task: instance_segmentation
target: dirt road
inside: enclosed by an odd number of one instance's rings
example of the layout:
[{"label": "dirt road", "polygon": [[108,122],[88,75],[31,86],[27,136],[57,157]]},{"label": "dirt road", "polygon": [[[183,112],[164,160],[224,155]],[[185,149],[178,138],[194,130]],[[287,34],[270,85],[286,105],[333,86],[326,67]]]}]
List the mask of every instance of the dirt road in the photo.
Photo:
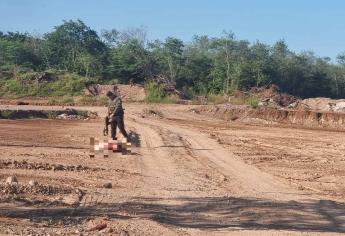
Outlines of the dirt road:
[{"label": "dirt road", "polygon": [[[343,177],[345,164],[345,133],[341,132],[277,126],[273,127],[227,122],[189,112],[190,106],[175,105],[155,106],[129,103],[126,107],[126,124],[135,146],[131,155],[112,154],[108,159],[100,156],[90,159],[88,155],[89,136],[101,137],[102,120],[77,121],[55,120],[0,120],[0,178],[4,180],[9,176],[16,175],[20,185],[14,190],[1,185],[2,195],[0,199],[0,233],[15,234],[72,234],[95,235],[87,230],[100,223],[107,223],[107,228],[99,232],[103,234],[127,235],[331,235],[345,234],[345,182]],[[37,180],[39,187],[30,188],[25,187],[30,180]],[[97,111],[102,117],[105,108],[82,108]],[[112,188],[104,188],[103,183],[112,183]]]}]

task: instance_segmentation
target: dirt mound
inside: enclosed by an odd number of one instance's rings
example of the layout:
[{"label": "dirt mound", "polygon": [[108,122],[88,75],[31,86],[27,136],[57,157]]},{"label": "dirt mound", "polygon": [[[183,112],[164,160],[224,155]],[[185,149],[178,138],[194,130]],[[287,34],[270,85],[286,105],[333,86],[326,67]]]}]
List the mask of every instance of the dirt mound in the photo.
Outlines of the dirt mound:
[{"label": "dirt mound", "polygon": [[308,98],[310,99],[305,99],[301,101],[297,104],[296,108],[300,109],[304,109],[318,111],[328,111],[341,112],[345,112],[345,99],[341,99],[335,100],[328,98]]},{"label": "dirt mound", "polygon": [[210,115],[224,120],[231,121],[235,121],[255,123],[263,123],[270,124],[277,123],[292,124],[301,125],[309,127],[320,127],[341,129],[345,129],[345,113],[327,112],[322,112],[307,110],[299,110],[281,109],[266,107],[262,107],[255,109],[248,106],[228,105],[218,105],[216,106],[204,106],[197,108],[192,109],[189,111],[197,114]]},{"label": "dirt mound", "polygon": [[108,85],[92,84],[94,85],[90,85],[84,90],[85,95],[100,96],[105,96],[106,92],[108,91],[112,91],[119,95],[124,101],[128,101],[139,102],[144,101],[145,97],[145,90],[143,86],[139,85]]},{"label": "dirt mound", "polygon": [[278,106],[286,107],[291,104],[299,100],[295,97],[286,93],[281,93],[281,92],[278,86],[273,85],[269,88],[259,87],[254,87],[248,92],[253,95],[259,98],[262,103],[262,105],[273,105],[271,104]]}]

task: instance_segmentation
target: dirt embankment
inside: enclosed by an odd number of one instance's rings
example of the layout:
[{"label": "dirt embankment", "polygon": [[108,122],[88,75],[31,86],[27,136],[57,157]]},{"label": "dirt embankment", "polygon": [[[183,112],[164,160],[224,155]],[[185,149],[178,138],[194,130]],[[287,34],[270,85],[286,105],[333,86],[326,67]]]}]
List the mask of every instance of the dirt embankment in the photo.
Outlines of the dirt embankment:
[{"label": "dirt embankment", "polygon": [[143,86],[139,85],[125,85],[121,84],[117,85],[106,85],[94,84],[89,86],[84,90],[85,95],[98,96],[105,96],[105,95],[108,91],[112,91],[118,94],[124,101],[131,102],[139,102],[144,101],[145,97],[145,91]]},{"label": "dirt embankment", "polygon": [[218,118],[230,121],[235,121],[248,122],[272,124],[277,123],[300,125],[310,127],[320,127],[340,129],[345,129],[345,113],[339,112],[331,112],[319,111],[303,110],[281,109],[272,108],[266,107],[260,107],[256,109],[246,106],[224,105],[219,105],[215,106],[204,106],[190,110],[193,112],[200,114],[205,114],[211,115]]},{"label": "dirt embankment", "polygon": [[37,118],[46,119],[72,119],[72,120],[76,119],[80,120],[85,119],[93,119],[97,117],[98,116],[96,112],[92,112],[88,111],[71,109],[70,108],[62,109],[57,109],[53,110],[53,109],[48,110],[26,109],[12,109],[14,108],[1,109],[1,105],[0,107],[0,119],[33,119]]}]

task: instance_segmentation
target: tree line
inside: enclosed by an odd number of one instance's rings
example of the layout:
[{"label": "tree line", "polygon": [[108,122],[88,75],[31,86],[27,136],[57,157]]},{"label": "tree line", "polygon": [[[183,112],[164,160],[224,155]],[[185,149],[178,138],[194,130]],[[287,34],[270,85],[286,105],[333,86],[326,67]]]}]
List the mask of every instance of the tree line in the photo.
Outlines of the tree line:
[{"label": "tree line", "polygon": [[26,33],[14,32],[0,32],[0,81],[12,80],[17,78],[24,73],[48,71],[56,71],[76,74],[83,77],[87,82],[114,83],[145,83],[159,78],[163,78],[178,89],[189,95],[229,94],[237,90],[247,90],[253,87],[276,85],[284,92],[302,97],[315,97],[320,96],[336,98],[345,98],[345,54],[341,54],[337,57],[338,63],[332,63],[330,59],[316,56],[313,52],[296,53],[289,49],[285,41],[281,40],[272,45],[268,45],[258,41],[253,43],[246,40],[237,40],[232,32],[223,32],[221,37],[196,36],[189,42],[184,42],[177,38],[169,37],[164,40],[148,40],[145,28],[137,28],[120,31],[115,29],[103,31],[99,33],[92,29],[80,20],[75,21],[69,20],[54,28],[54,30],[38,37]]}]

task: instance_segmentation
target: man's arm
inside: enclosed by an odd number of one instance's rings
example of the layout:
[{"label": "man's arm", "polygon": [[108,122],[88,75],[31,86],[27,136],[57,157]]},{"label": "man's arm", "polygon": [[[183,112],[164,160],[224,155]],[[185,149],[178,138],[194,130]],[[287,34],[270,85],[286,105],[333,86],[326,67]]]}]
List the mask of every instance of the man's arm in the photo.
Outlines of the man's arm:
[{"label": "man's arm", "polygon": [[109,118],[113,117],[116,113],[116,109],[117,110],[119,105],[118,104],[117,98],[116,98],[113,100],[109,101],[108,110],[108,116]]}]

